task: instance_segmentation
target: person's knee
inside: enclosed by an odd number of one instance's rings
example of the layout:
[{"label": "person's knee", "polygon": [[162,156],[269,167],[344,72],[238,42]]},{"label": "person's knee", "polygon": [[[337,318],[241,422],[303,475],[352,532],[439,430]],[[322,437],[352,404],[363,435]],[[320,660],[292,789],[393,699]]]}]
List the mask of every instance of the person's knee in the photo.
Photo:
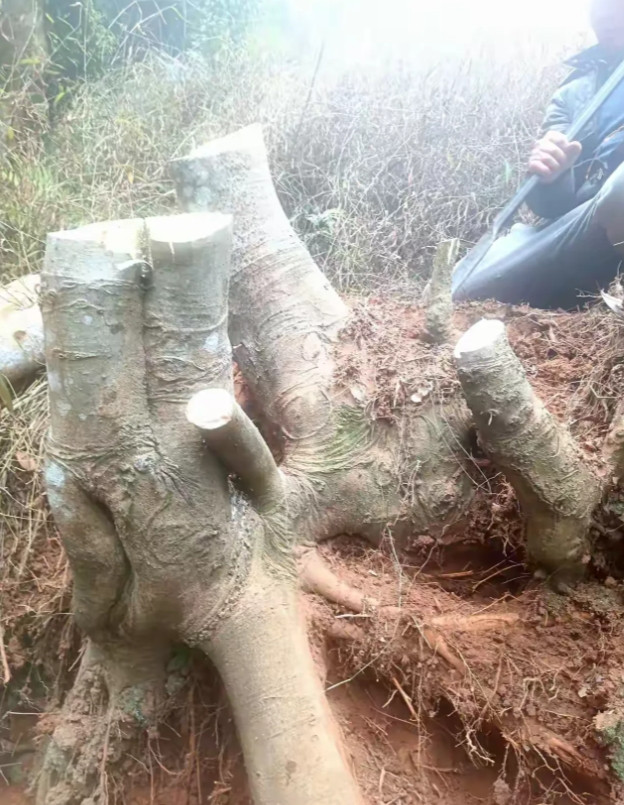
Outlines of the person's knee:
[{"label": "person's knee", "polygon": [[606,180],[596,198],[596,219],[606,232],[612,244],[619,249],[624,249],[624,163]]}]

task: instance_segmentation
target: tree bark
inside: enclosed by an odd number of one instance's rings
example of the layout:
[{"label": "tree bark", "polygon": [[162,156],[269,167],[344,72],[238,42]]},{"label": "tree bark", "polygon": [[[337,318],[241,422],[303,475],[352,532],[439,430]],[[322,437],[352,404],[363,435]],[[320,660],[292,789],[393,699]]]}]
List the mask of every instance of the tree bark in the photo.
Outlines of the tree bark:
[{"label": "tree bark", "polygon": [[220,389],[200,391],[191,399],[187,407],[187,419],[202,431],[205,441],[210,448],[222,461],[225,467],[238,477],[245,492],[249,495],[257,509],[265,510],[281,503],[284,495],[284,479],[259,431],[230,394]]},{"label": "tree bark", "polygon": [[[106,719],[112,723],[131,717],[139,727],[152,723],[161,710],[165,664],[171,641],[207,634],[239,590],[250,566],[251,547],[246,541],[230,539],[230,503],[226,476],[218,460],[204,449],[199,432],[185,420],[184,411],[190,395],[209,384],[231,390],[231,357],[227,335],[227,294],[231,230],[228,217],[200,215],[158,219],[109,222],[49,236],[43,277],[42,299],[50,398],[50,427],[46,476],[49,500],[74,573],[74,611],[78,622],[92,642],[92,652],[108,695]],[[39,800],[48,803],[80,801],[87,783],[97,784],[92,768],[102,749],[79,737],[89,729],[73,729],[67,752],[67,725],[63,722],[53,738],[43,770],[56,768],[60,756],[82,771],[68,791],[66,773],[44,774]],[[90,691],[84,690],[77,699],[86,703]],[[48,792],[46,780],[61,778]],[[68,705],[76,711],[75,696]]]},{"label": "tree bark", "polygon": [[557,577],[573,578],[582,575],[588,556],[590,518],[600,499],[600,484],[584,463],[569,431],[550,414],[534,393],[520,362],[513,352],[506,337],[504,324],[496,320],[481,320],[460,339],[454,352],[463,391],[476,423],[484,448],[508,478],[516,491],[527,522],[527,543],[529,552],[535,562]]},{"label": "tree bark", "polygon": [[[103,720],[117,725],[132,716],[139,727],[149,724],[163,711],[164,668],[170,644],[177,640],[205,648],[222,674],[234,707],[258,805],[312,805],[322,801],[357,805],[360,797],[340,748],[340,735],[324,699],[295,606],[296,586],[290,506],[294,491],[285,496],[281,475],[257,431],[232,400],[232,360],[226,329],[231,229],[228,217],[199,213],[168,218],[110,222],[50,236],[43,279],[43,306],[51,408],[47,477],[49,499],[75,575],[74,608],[78,622],[90,638],[89,669],[81,678],[101,680],[109,700]],[[103,788],[94,767],[101,731],[84,741],[95,705],[91,693],[96,686],[79,685],[49,746],[38,801],[50,805],[80,802],[89,784]],[[205,398],[230,401],[220,427],[186,414]],[[236,471],[250,496],[230,499],[227,469]],[[276,729],[274,749],[260,748],[256,737]],[[85,711],[79,728],[67,739],[67,726],[78,710]],[[247,711],[251,690],[258,694],[253,713]]]},{"label": "tree bark", "polygon": [[[255,805],[361,805],[362,801],[312,660],[297,603],[296,548],[341,534],[360,534],[375,542],[418,534],[442,535],[465,516],[476,488],[471,478],[470,415],[462,402],[406,410],[395,422],[371,422],[364,407],[355,406],[337,380],[348,312],[293,233],[276,199],[259,130],[254,127],[200,149],[173,167],[180,195],[194,212],[177,217],[104,223],[50,236],[43,279],[43,306],[51,408],[48,491],[75,575],[75,615],[92,642],[89,655],[110,698],[109,718],[118,721],[134,713],[144,723],[162,713],[163,666],[170,644],[181,641],[205,650],[224,680],[242,744]],[[485,448],[515,486],[527,518],[529,549],[556,577],[583,566],[589,520],[600,487],[581,461],[569,434],[546,413],[506,341],[502,324],[490,322],[472,329],[455,350],[462,387]],[[228,217],[197,211],[217,207],[235,215],[230,331],[243,372],[266,419],[281,426],[286,456],[279,468],[259,431],[232,398],[232,352],[228,335],[228,294],[231,224]],[[303,580],[307,587],[359,610],[372,605],[308,556]],[[78,787],[62,789],[64,801],[43,789],[39,803],[73,805],[91,778],[86,758]],[[432,650],[464,668],[432,625],[427,627]],[[65,733],[59,728],[51,746],[59,747]],[[68,707],[85,700],[78,690]],[[233,472],[239,489],[228,483]]]},{"label": "tree bark", "polygon": [[330,349],[348,316],[348,309],[330,285],[292,229],[280,205],[271,178],[260,126],[254,125],[197,149],[188,157],[172,161],[171,169],[182,208],[189,210],[215,210],[234,214],[233,264],[230,297],[230,336],[236,348],[235,356],[254,395],[261,402],[265,415],[290,438],[301,441],[319,434],[329,418],[331,402],[328,398],[334,367]]},{"label": "tree bark", "polygon": [[255,805],[364,805],[342,750],[338,730],[330,711],[308,645],[305,622],[297,610],[296,587],[291,583],[260,576],[258,580],[252,579],[244,597],[233,616],[225,621],[206,648],[218,667],[229,695],[242,744],[250,787]]},{"label": "tree bark", "polygon": [[44,368],[43,346],[43,333],[41,317],[37,297],[40,280],[38,275],[31,274],[14,281],[0,288],[0,372],[17,391],[33,379],[36,374]]},{"label": "tree bark", "polygon": [[425,334],[432,343],[441,344],[448,340],[451,328],[453,307],[451,287],[452,283],[452,275],[455,265],[459,248],[459,240],[455,239],[439,244],[434,257],[432,276],[427,286],[423,300],[426,309]]},{"label": "tree bark", "polygon": [[[342,533],[361,534],[377,544],[388,532],[388,523],[393,523],[392,534],[399,541],[415,529],[443,528],[463,511],[473,489],[465,473],[449,484],[463,458],[468,434],[467,418],[452,405],[439,416],[409,416],[397,427],[371,423],[363,410],[347,400],[335,382],[342,333],[350,314],[291,227],[281,207],[272,182],[260,126],[252,126],[196,149],[189,157],[172,161],[171,168],[180,202],[185,209],[226,210],[234,217],[233,275],[230,296],[230,333],[238,362],[263,415],[281,432],[285,443],[284,471],[303,482],[308,494],[301,493],[291,506],[298,542],[323,539]],[[419,467],[416,485],[414,467]]]}]

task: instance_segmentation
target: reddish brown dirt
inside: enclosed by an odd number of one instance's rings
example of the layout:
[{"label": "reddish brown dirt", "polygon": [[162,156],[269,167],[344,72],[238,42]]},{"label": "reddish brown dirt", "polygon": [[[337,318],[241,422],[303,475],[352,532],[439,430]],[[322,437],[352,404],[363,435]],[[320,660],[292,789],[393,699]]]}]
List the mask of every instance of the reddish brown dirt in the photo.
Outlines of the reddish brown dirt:
[{"label": "reddish brown dirt", "polygon": [[[462,572],[444,564],[443,553],[407,560],[400,569],[389,555],[347,540],[323,547],[325,558],[344,579],[384,604],[401,608],[402,618],[354,617],[337,606],[309,599],[315,634],[325,634],[325,656],[329,658],[329,684],[340,685],[329,693],[347,727],[348,742],[370,802],[438,802],[450,805],[465,803],[581,803],[594,805],[614,801],[605,767],[607,756],[597,740],[592,719],[610,703],[621,687],[624,652],[621,592],[589,583],[568,600],[550,593],[505,561],[488,566],[494,557],[476,550],[466,554]],[[378,786],[385,767],[386,773],[387,798],[379,797]]]},{"label": "reddish brown dirt", "polygon": [[350,401],[359,401],[363,389],[372,400],[366,408],[373,417],[391,419],[406,405],[426,405],[433,399],[444,402],[460,391],[452,356],[454,344],[468,328],[482,318],[497,318],[505,321],[510,342],[523,363],[534,389],[553,414],[570,422],[575,431],[582,434],[581,444],[590,452],[596,451],[595,440],[602,437],[613,412],[615,402],[624,395],[624,329],[620,320],[599,306],[583,312],[567,313],[506,306],[496,302],[470,303],[455,310],[451,337],[448,343],[440,346],[431,346],[423,335],[424,313],[422,309],[390,300],[375,298],[356,304],[351,322],[344,332],[339,357],[339,382],[351,397]]},{"label": "reddish brown dirt", "polygon": [[[442,552],[428,559],[413,556],[400,571],[389,556],[352,541],[340,540],[323,548],[323,554],[341,577],[383,602],[414,614],[415,624],[350,617],[350,613],[310,596],[305,598],[313,639],[329,692],[329,700],[343,730],[357,777],[370,804],[437,802],[441,805],[575,803],[591,805],[612,802],[604,770],[606,756],[595,741],[592,719],[605,706],[621,680],[623,666],[622,615],[606,589],[603,609],[596,609],[597,590],[582,591],[572,602],[549,596],[521,574],[521,589],[511,594],[508,586],[518,571],[505,566],[497,578],[480,585],[493,572],[488,554],[466,554],[463,572],[444,564]],[[196,663],[170,724],[128,757],[110,789],[119,796],[111,801],[133,805],[251,805],[228,711],[205,663]],[[450,652],[468,668],[464,675],[428,647],[419,629],[440,615],[450,617],[450,622],[439,630]],[[485,630],[458,632],[457,623],[476,614],[495,616]],[[576,753],[569,764],[566,755],[547,754],[553,733]],[[0,782],[0,803],[21,805],[15,789],[3,789]],[[518,617],[518,621],[495,621],[501,615]]]},{"label": "reddish brown dirt", "polygon": [[[391,614],[359,617],[309,595],[304,598],[314,650],[368,805],[477,805],[598,805],[621,802],[608,767],[608,751],[599,744],[594,717],[615,704],[624,680],[624,609],[622,601],[624,566],[617,547],[624,534],[622,521],[608,524],[612,550],[594,570],[592,580],[565,599],[550,593],[533,579],[523,563],[522,530],[513,493],[502,479],[493,479],[483,458],[487,486],[467,528],[439,543],[417,535],[399,564],[387,545],[380,552],[352,539],[340,539],[321,548],[325,559],[342,579],[394,609]],[[24,572],[5,573],[0,584],[5,653],[13,678],[0,697],[0,805],[25,805],[30,801],[22,788],[6,784],[16,758],[28,768],[38,739],[31,714],[53,705],[70,682],[78,647],[67,616],[68,592],[64,560],[40,496],[38,466],[22,453],[15,458],[8,491],[22,507],[34,499],[40,513]],[[227,706],[208,663],[191,657],[184,667],[181,691],[169,722],[128,755],[109,785],[111,805],[250,805],[242,763]],[[481,316],[504,318],[510,338],[540,396],[555,415],[570,423],[589,460],[596,457],[617,398],[624,395],[624,338],[615,319],[598,312],[572,315],[513,309],[490,303],[459,309],[454,324],[457,336]],[[345,393],[357,396],[360,383],[372,397],[370,416],[391,419],[400,406],[450,398],[456,389],[449,345],[434,349],[421,340],[422,312],[392,302],[373,300],[359,306],[343,348],[341,380]],[[251,412],[253,401],[241,400]]]},{"label": "reddish brown dirt", "polygon": [[30,805],[29,800],[24,793],[22,788],[12,786],[8,786],[3,789],[0,789],[0,805]]}]

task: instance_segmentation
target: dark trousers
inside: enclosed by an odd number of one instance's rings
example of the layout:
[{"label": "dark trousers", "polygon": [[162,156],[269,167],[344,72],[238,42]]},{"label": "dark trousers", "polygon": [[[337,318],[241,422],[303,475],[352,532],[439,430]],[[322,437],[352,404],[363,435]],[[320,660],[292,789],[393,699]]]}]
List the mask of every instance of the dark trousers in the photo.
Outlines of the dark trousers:
[{"label": "dark trousers", "polygon": [[534,307],[549,308],[573,308],[586,301],[586,297],[606,288],[617,274],[624,255],[624,163],[607,180],[595,197],[575,208],[557,220],[538,226],[517,225],[505,236],[498,239],[484,259],[457,294],[456,289],[463,277],[462,271],[463,261],[458,264],[453,275],[453,297],[455,301],[493,299],[509,303],[527,303]]}]

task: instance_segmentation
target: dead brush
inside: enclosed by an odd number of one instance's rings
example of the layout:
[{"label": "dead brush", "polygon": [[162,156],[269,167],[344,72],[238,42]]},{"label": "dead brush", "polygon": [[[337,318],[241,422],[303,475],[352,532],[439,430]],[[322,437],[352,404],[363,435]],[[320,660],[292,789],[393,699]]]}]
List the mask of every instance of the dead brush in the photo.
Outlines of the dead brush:
[{"label": "dead brush", "polygon": [[592,345],[593,367],[578,388],[576,394],[569,400],[572,416],[594,419],[598,436],[603,435],[606,425],[612,421],[618,404],[624,397],[624,322],[618,316],[605,312],[605,307],[598,302],[581,323],[584,337]]},{"label": "dead brush", "polygon": [[[45,437],[48,422],[47,385],[43,378],[15,399],[12,412],[5,408],[0,411],[0,486],[2,492],[2,514],[0,518],[0,580],[1,622],[4,635],[8,670],[4,671],[5,681],[30,660],[37,662],[61,661],[55,671],[59,672],[65,661],[71,664],[73,658],[62,654],[74,648],[71,636],[73,632],[68,613],[70,580],[67,562],[47,508],[43,485],[42,470]],[[33,658],[23,656],[20,639],[27,635],[33,650]]]},{"label": "dead brush", "polygon": [[230,49],[213,60],[190,54],[182,59],[153,55],[142,63],[113,70],[100,79],[85,84],[47,135],[44,155],[41,134],[33,130],[14,157],[14,181],[5,181],[1,207],[3,273],[37,270],[47,232],[97,220],[158,214],[173,207],[172,187],[164,166],[194,145],[259,120],[265,126],[272,171],[282,204],[312,253],[340,290],[365,289],[412,293],[427,272],[434,247],[448,237],[461,237],[465,246],[476,240],[488,220],[513,190],[529,143],[535,134],[544,105],[559,76],[559,54],[535,42],[517,43],[515,52],[502,55],[486,48],[424,64],[416,59],[344,69],[323,64],[313,83],[313,65],[282,61],[274,55]]}]

